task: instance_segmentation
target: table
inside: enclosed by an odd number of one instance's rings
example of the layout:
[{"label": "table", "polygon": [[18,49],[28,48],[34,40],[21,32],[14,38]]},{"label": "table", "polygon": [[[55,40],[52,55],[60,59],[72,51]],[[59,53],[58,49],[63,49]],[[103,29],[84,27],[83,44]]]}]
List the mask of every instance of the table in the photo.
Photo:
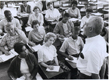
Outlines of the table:
[{"label": "table", "polygon": [[59,72],[47,72],[45,67],[44,67],[40,65],[39,66],[39,73],[43,79],[48,79],[57,78],[55,77],[60,78],[61,78],[61,75],[64,74],[64,71],[60,68]]}]

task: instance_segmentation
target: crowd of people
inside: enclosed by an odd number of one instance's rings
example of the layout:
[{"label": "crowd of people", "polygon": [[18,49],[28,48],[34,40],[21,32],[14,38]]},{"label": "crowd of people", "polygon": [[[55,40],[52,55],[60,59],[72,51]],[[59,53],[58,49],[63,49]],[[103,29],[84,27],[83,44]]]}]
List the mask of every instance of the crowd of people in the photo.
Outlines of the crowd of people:
[{"label": "crowd of people", "polygon": [[[47,10],[43,11],[37,5],[32,9],[30,5],[27,4],[28,1],[22,1],[22,3],[18,9],[17,16],[18,17],[13,17],[11,11],[9,10],[4,10],[4,2],[0,2],[0,35],[5,33],[6,35],[1,39],[0,44],[0,55],[4,54],[8,56],[9,54],[10,56],[9,50],[14,49],[18,54],[11,62],[7,72],[8,72],[9,76],[12,80],[20,80],[18,79],[27,80],[35,80],[38,70],[38,65],[40,65],[46,68],[48,68],[52,70],[54,65],[59,66],[61,63],[67,67],[67,74],[71,76],[67,78],[72,80],[72,73],[74,72],[70,72],[71,69],[66,65],[65,64],[63,60],[61,62],[61,58],[66,59],[64,58],[68,58],[70,60],[74,60],[72,59],[77,58],[77,64],[76,68],[78,73],[76,79],[102,79],[106,78],[107,75],[108,77],[108,73],[107,68],[108,62],[107,56],[108,58],[108,47],[107,49],[108,44],[107,37],[108,39],[107,31],[105,36],[101,35],[104,29],[106,29],[104,26],[104,22],[102,17],[94,16],[90,16],[93,11],[90,7],[86,9],[86,15],[82,17],[80,11],[77,7],[78,2],[75,0],[71,2],[71,7],[63,12],[63,14],[61,14],[59,10],[56,7],[55,9],[52,2],[48,2],[46,8],[47,6]],[[39,43],[41,47],[37,52],[37,57],[30,51],[29,51],[27,46],[32,47],[38,45]],[[70,19],[72,18],[81,19],[81,20],[80,24],[78,21],[74,22],[73,23]],[[25,28],[27,27],[30,26],[33,30],[29,31],[31,32],[26,32]],[[52,22],[57,22],[53,25]]]}]

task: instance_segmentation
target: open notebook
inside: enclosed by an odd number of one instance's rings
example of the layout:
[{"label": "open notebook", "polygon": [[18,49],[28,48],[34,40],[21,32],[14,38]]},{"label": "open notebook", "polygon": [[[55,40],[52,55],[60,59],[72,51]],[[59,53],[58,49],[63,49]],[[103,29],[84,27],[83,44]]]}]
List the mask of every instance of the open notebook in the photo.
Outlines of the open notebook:
[{"label": "open notebook", "polygon": [[9,51],[10,55],[4,55],[6,54],[0,55],[0,62],[4,62],[18,55],[14,50],[15,49],[13,49]]},{"label": "open notebook", "polygon": [[53,70],[49,70],[51,69],[47,68],[46,71],[51,72],[59,72],[60,66],[52,66],[54,67]]}]

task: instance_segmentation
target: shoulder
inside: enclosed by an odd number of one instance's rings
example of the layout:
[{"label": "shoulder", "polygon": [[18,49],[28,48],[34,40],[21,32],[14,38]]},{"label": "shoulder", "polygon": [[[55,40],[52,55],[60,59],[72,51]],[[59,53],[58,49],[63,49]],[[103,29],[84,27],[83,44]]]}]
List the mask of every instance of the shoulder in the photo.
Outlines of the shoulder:
[{"label": "shoulder", "polygon": [[20,21],[18,19],[14,18],[13,17],[13,21]]},{"label": "shoulder", "polygon": [[54,8],[54,11],[60,11],[58,9]]}]

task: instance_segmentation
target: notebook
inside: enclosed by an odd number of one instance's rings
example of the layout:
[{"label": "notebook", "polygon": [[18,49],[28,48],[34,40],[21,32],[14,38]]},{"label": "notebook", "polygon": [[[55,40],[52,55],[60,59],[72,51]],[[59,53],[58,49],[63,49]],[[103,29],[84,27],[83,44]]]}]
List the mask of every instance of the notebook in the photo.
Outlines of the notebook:
[{"label": "notebook", "polygon": [[0,55],[0,62],[4,62],[7,61],[12,58],[18,55],[14,50],[15,49],[13,49],[9,51],[10,55],[4,55],[6,54]]},{"label": "notebook", "polygon": [[54,67],[53,70],[49,70],[51,69],[47,68],[46,71],[51,72],[59,72],[60,66],[52,66]]}]

